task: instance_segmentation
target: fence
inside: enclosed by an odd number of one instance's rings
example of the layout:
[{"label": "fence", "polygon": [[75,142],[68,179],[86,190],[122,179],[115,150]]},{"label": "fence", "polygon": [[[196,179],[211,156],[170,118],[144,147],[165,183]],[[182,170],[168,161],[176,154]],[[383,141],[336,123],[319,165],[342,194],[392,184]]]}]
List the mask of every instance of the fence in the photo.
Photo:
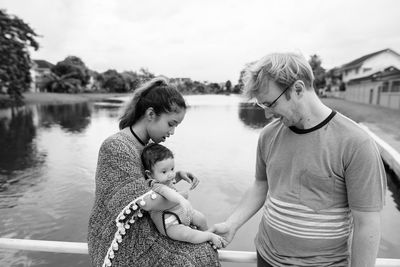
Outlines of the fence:
[{"label": "fence", "polygon": [[[52,252],[59,253],[84,254],[88,254],[88,248],[86,243],[53,241],[34,240],[22,239],[0,238],[0,249],[28,250],[31,251]],[[219,250],[219,258],[221,262],[248,263],[256,263],[256,253],[254,252],[237,251],[223,250]],[[375,267],[400,267],[400,259],[393,259],[377,258]]]}]

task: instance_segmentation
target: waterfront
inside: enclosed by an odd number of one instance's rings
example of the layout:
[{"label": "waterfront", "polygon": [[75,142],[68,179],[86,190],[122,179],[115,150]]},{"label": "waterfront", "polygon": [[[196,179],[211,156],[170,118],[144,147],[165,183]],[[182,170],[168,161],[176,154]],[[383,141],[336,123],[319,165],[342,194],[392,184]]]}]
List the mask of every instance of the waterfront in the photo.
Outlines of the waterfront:
[{"label": "waterfront", "polygon": [[[28,106],[13,110],[0,110],[0,213],[0,237],[81,242],[85,242],[88,216],[93,201],[94,185],[94,175],[98,150],[102,141],[117,130],[120,109],[113,105],[90,103],[81,103],[55,106],[47,105],[38,105]],[[259,131],[265,123],[263,112],[243,104],[238,96],[188,96],[189,108],[185,119],[174,135],[164,144],[173,150],[176,158],[177,168],[192,171],[202,180],[199,187],[190,194],[193,206],[204,212],[209,219],[209,225],[223,220],[237,204],[248,185],[252,182],[255,162],[255,150]],[[397,258],[400,253],[400,237],[396,233],[400,226],[399,200],[400,196],[398,187],[389,176],[389,189],[383,214],[383,235],[379,255],[383,258]],[[0,266],[88,266],[87,255],[76,255],[0,250]],[[240,231],[228,249],[235,250],[254,251],[253,239],[257,230],[260,214],[256,215]],[[246,266],[237,264],[224,264],[224,266]]]}]

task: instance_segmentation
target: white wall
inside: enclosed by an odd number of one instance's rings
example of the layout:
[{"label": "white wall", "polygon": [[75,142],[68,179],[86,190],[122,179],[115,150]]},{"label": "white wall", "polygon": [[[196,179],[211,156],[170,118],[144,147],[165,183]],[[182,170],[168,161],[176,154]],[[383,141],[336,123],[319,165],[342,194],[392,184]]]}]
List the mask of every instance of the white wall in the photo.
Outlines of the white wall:
[{"label": "white wall", "polygon": [[[378,104],[378,88],[380,84],[380,82],[362,82],[364,83],[350,85],[348,86],[347,87],[345,94],[345,99],[347,100],[368,104]],[[370,95],[372,89],[372,99]]]},{"label": "white wall", "polygon": [[[391,66],[393,66],[400,69],[400,56],[399,56],[392,52],[388,51],[389,52],[383,52],[364,61],[357,74],[355,69],[348,70],[348,74],[343,73],[343,82],[347,83],[350,80],[361,77],[367,76]],[[368,68],[370,70],[364,70]]]},{"label": "white wall", "polygon": [[378,96],[379,88],[382,84],[382,82],[365,82],[363,83],[348,86],[344,98],[347,100],[361,103],[370,104],[370,90],[373,89],[372,100],[372,104],[386,107],[396,109],[400,109],[400,92],[380,92],[379,103],[378,102]]}]

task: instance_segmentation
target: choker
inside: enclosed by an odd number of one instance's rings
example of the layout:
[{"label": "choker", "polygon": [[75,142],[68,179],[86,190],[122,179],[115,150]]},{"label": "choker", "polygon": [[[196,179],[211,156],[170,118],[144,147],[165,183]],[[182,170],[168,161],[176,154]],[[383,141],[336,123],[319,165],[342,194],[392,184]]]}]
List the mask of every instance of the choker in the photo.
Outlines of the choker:
[{"label": "choker", "polygon": [[137,134],[133,131],[132,126],[128,127],[130,128],[130,130],[134,137],[138,140],[141,145],[146,146],[146,144],[141,140]]}]

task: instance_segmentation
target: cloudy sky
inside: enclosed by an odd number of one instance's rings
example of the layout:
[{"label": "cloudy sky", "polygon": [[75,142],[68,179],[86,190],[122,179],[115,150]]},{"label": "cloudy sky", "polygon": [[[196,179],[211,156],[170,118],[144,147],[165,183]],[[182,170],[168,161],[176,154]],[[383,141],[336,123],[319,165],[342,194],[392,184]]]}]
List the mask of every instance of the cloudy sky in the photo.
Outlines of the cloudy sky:
[{"label": "cloudy sky", "polygon": [[309,58],[313,53],[322,57],[323,65],[326,69],[341,65],[366,54],[390,47],[400,53],[400,0],[279,0],[275,1],[259,0],[234,0],[230,1],[218,0],[144,0],[0,0],[0,8],[23,19],[27,23],[39,34],[40,49],[31,56],[35,59],[44,59],[56,64],[70,54],[79,56],[89,68],[101,72],[111,68],[121,71],[128,70],[138,71],[143,66],[157,75],[161,74],[170,77],[186,77],[202,81],[224,82],[229,79],[235,84],[244,65],[271,52],[282,51],[298,52]]}]

